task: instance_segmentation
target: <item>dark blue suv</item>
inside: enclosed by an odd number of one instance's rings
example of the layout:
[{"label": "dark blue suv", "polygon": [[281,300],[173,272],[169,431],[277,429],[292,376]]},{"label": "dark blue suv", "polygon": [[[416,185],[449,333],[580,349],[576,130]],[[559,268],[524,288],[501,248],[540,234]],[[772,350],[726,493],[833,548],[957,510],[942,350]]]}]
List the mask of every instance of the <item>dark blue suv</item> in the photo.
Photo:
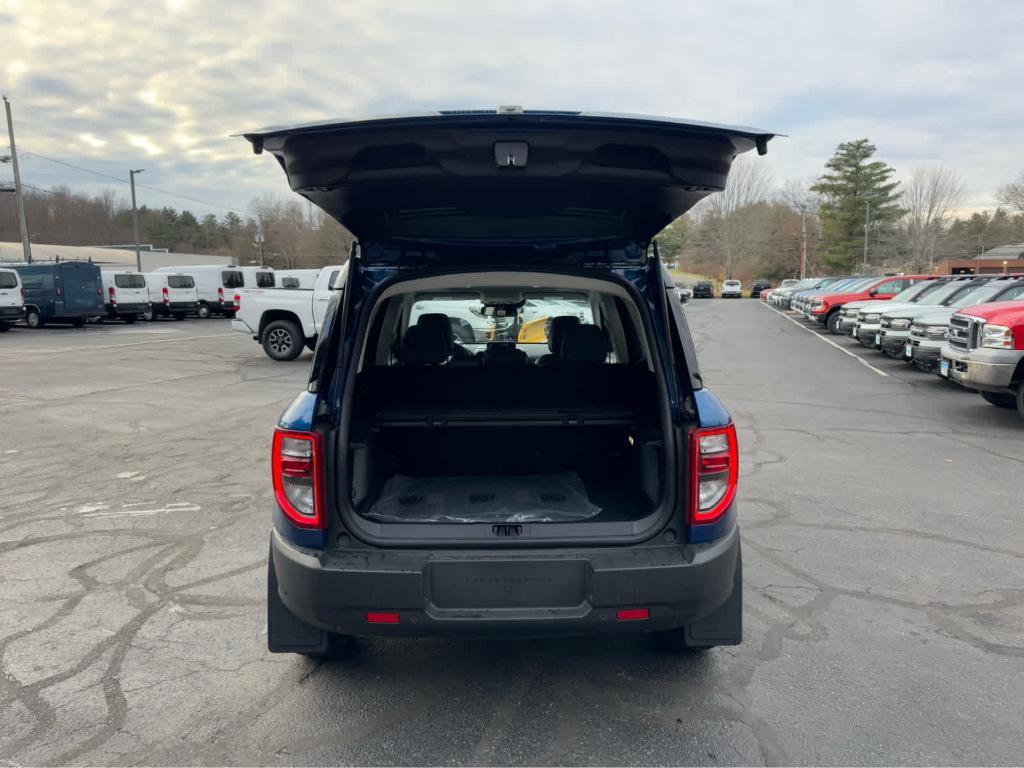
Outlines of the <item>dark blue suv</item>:
[{"label": "dark blue suv", "polygon": [[273,437],[272,466],[275,506],[269,558],[268,625],[270,651],[333,655],[350,636],[648,633],[671,648],[703,648],[741,642],[742,568],[736,510],[738,451],[735,428],[724,406],[704,387],[684,314],[657,256],[656,233],[707,195],[723,188],[734,156],[755,147],[762,155],[772,134],[748,129],[643,117],[505,109],[451,112],[274,129],[246,134],[255,151],[274,154],[295,190],[336,218],[356,236],[344,290],[336,292],[315,351],[308,387],[283,414]]}]

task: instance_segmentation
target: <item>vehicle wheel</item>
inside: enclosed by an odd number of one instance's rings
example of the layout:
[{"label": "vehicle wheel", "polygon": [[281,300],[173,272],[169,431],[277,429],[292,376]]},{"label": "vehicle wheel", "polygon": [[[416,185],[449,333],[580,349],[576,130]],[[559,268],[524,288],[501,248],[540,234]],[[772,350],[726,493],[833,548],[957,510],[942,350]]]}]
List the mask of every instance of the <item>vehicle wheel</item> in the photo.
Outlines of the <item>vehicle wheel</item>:
[{"label": "vehicle wheel", "polygon": [[151,306],[142,312],[142,318],[147,321],[154,321],[156,318],[156,313]]},{"label": "vehicle wheel", "polygon": [[37,309],[33,308],[26,309],[26,322],[29,327],[34,329],[41,328],[45,325],[45,322]]},{"label": "vehicle wheel", "polygon": [[184,321],[187,317],[186,313],[182,312],[176,312],[172,314],[176,321]]},{"label": "vehicle wheel", "polygon": [[979,394],[989,403],[995,406],[1005,408],[1010,408],[1019,407],[1020,395],[1019,389],[1017,394],[988,392],[984,391]]},{"label": "vehicle wheel", "polygon": [[1018,385],[1016,397],[1016,404],[1019,415],[1024,419],[1024,382]]},{"label": "vehicle wheel", "polygon": [[81,318],[74,318],[71,323],[73,327],[78,328],[84,327],[85,323],[85,319]]},{"label": "vehicle wheel", "polygon": [[261,342],[266,354],[274,360],[283,361],[293,360],[301,354],[305,340],[300,328],[294,322],[287,320],[275,320],[268,324],[261,335]]},{"label": "vehicle wheel", "polygon": [[6,332],[10,329],[11,325],[9,322],[4,321],[0,321],[0,333]]},{"label": "vehicle wheel", "polygon": [[196,315],[201,319],[208,319],[211,315],[211,311],[209,307],[206,303],[201,303],[196,311]]},{"label": "vehicle wheel", "polygon": [[834,311],[826,318],[826,327],[831,334],[838,335],[840,334],[839,323],[840,325],[840,315],[839,311]]},{"label": "vehicle wheel", "polygon": [[668,653],[697,654],[710,650],[708,646],[694,647],[688,644],[685,637],[686,631],[684,626],[675,629],[655,632],[651,633],[652,645],[656,651]]},{"label": "vehicle wheel", "polygon": [[138,316],[133,314],[131,315],[126,315],[122,317],[123,321],[127,324],[131,324],[135,323],[138,317]]}]

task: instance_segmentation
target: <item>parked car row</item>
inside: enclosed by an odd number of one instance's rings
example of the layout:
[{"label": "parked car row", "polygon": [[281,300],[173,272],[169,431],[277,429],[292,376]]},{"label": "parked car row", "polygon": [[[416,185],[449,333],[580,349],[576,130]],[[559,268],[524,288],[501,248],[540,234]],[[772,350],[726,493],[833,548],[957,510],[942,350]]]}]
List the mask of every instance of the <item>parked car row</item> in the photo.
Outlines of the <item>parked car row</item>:
[{"label": "parked car row", "polygon": [[102,267],[91,262],[69,261],[0,264],[0,331],[7,331],[15,322],[22,321],[30,328],[40,328],[48,324],[70,324],[78,328],[87,322],[117,320],[132,324],[139,319],[154,320],[163,317],[185,320],[190,315],[206,318],[216,315],[232,318],[236,311],[239,292],[246,288],[274,288],[281,281],[282,287],[311,290],[317,270],[289,270],[276,273],[271,268],[210,265],[159,268],[149,273]]},{"label": "parked car row", "polygon": [[1024,275],[973,275],[959,276],[901,275],[881,277],[810,278],[794,285],[763,293],[762,298],[771,305],[823,326],[832,334],[853,336],[860,344],[980,393],[985,400],[1000,407],[1016,408],[1024,419]]},{"label": "parked car row", "polygon": [[[693,298],[714,298],[714,287],[711,281],[696,281],[691,287],[680,283],[676,283],[676,292],[682,302]],[[722,283],[721,298],[743,298],[743,286],[740,280],[728,279]],[[759,279],[752,283],[749,298],[758,298],[763,292],[773,288],[769,280]]]}]

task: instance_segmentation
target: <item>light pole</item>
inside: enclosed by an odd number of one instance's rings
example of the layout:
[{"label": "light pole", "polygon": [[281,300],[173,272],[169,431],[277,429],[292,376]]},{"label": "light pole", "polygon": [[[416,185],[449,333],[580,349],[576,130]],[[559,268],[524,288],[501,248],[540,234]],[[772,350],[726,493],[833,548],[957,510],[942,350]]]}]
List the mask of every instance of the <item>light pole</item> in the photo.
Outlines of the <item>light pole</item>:
[{"label": "light pole", "polygon": [[133,223],[134,239],[136,257],[137,271],[141,273],[142,271],[138,214],[136,202],[135,181],[134,182],[135,175],[144,171],[144,169],[130,169],[130,181]]},{"label": "light pole", "polygon": [[15,191],[18,215],[23,247],[23,256],[26,263],[32,264],[31,247],[26,218],[14,132],[11,106],[5,94],[3,100],[5,108],[9,139]]}]

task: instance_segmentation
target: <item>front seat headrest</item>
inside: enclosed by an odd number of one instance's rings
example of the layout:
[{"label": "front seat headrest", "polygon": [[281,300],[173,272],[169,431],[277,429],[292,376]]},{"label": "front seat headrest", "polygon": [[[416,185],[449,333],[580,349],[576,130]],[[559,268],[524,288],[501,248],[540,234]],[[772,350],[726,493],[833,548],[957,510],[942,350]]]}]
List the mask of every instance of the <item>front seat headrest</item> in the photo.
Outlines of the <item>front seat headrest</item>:
[{"label": "front seat headrest", "polygon": [[448,346],[450,351],[453,340],[453,334],[449,317],[442,313],[426,313],[418,317],[416,325],[423,326],[434,326],[447,340]]},{"label": "front seat headrest", "polygon": [[557,356],[560,354],[565,335],[569,328],[580,325],[580,321],[578,317],[570,315],[558,316],[551,318],[548,333],[548,347],[551,352]]},{"label": "front seat headrest", "polygon": [[572,363],[602,363],[606,361],[608,350],[608,345],[604,330],[598,326],[581,324],[569,328],[566,333],[561,350],[561,358],[563,362]]},{"label": "front seat headrest", "polygon": [[402,351],[402,359],[405,364],[418,365],[437,365],[447,362],[449,355],[450,338],[434,324],[429,323],[423,325],[419,324],[409,327],[404,336]]}]

